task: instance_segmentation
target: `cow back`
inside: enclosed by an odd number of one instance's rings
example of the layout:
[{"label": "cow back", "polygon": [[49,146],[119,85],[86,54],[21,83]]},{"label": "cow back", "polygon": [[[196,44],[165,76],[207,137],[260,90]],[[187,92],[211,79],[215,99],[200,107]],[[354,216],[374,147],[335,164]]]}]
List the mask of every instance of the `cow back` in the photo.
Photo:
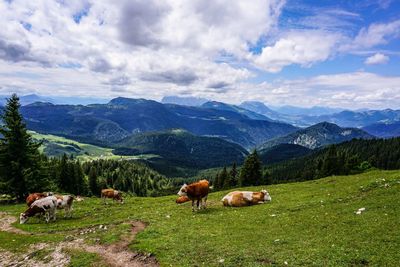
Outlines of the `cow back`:
[{"label": "cow back", "polygon": [[188,197],[192,199],[195,198],[202,198],[208,195],[209,191],[209,182],[206,180],[201,180],[201,181],[188,185],[187,189],[187,193]]}]

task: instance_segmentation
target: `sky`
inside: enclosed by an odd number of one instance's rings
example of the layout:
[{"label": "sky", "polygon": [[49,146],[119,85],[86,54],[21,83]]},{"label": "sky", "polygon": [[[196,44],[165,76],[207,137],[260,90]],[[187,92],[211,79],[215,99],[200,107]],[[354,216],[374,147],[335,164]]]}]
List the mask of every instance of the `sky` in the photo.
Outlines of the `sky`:
[{"label": "sky", "polygon": [[400,0],[394,0],[225,0],[104,0],[100,1],[48,0],[27,1],[23,0],[0,0],[0,95],[15,93],[23,95],[32,93],[48,96],[75,96],[109,98],[120,96],[159,100],[164,96],[174,95],[199,97],[236,104],[251,100],[261,101],[269,105],[324,106],[354,109],[365,108],[371,109],[400,108]]}]

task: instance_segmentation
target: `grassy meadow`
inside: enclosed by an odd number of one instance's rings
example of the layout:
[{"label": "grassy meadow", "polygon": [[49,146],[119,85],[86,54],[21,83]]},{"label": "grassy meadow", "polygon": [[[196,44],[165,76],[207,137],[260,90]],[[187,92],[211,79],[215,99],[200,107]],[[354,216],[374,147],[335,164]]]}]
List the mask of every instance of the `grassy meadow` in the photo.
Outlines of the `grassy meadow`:
[{"label": "grassy meadow", "polygon": [[157,157],[157,155],[153,155],[149,154],[146,155],[128,156],[115,155],[112,148],[107,148],[89,144],[79,142],[74,140],[59,136],[48,134],[43,134],[32,131],[29,131],[33,138],[39,141],[43,142],[40,148],[39,147],[40,152],[45,154],[49,156],[62,156],[64,153],[68,155],[71,154],[78,159],[82,161],[101,159],[143,159]]},{"label": "grassy meadow", "polygon": [[[133,250],[154,254],[161,266],[370,266],[400,266],[400,171],[381,171],[377,170],[354,176],[337,176],[306,182],[275,185],[267,187],[272,199],[270,203],[250,207],[236,208],[223,207],[220,200],[228,191],[215,192],[209,195],[208,209],[192,213],[190,203],[176,205],[174,201],[176,196],[153,198],[128,197],[124,204],[112,203],[105,205],[97,198],[87,198],[83,201],[75,203],[73,218],[64,220],[60,211],[58,221],[48,224],[40,222],[36,218],[29,220],[27,224],[21,225],[16,222],[12,226],[34,234],[29,236],[7,232],[0,232],[0,250],[7,251],[18,254],[27,250],[30,244],[41,242],[51,242],[55,243],[65,240],[87,228],[102,225],[108,225],[107,231],[96,231],[81,235],[87,243],[99,242],[103,244],[113,244],[129,232],[129,226],[123,222],[138,220],[148,223],[147,228],[138,234],[129,247]],[[99,262],[97,255],[74,250],[71,256],[71,266],[90,266]],[[0,206],[0,211],[16,216],[26,208],[24,204]],[[245,190],[259,190],[266,187],[250,187]],[[365,211],[358,215],[355,211],[365,207]]]}]

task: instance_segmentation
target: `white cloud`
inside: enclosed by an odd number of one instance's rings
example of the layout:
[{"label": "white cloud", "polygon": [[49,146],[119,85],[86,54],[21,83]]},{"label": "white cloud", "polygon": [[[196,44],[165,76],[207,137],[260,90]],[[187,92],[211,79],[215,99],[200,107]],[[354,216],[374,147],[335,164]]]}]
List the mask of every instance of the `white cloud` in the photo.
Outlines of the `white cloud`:
[{"label": "white cloud", "polygon": [[389,61],[389,57],[381,53],[377,53],[367,58],[366,59],[364,63],[368,65],[385,64]]},{"label": "white cloud", "polygon": [[332,33],[314,30],[310,30],[308,31],[301,31],[291,32],[281,38],[272,46],[263,47],[261,55],[253,57],[255,64],[267,71],[272,72],[277,72],[281,71],[283,67],[293,64],[298,64],[302,66],[309,66],[317,62],[326,61],[333,52],[333,49],[339,40],[340,36]]},{"label": "white cloud", "polygon": [[400,20],[396,20],[389,23],[375,23],[371,24],[368,28],[365,27],[361,29],[357,35],[351,43],[345,44],[340,48],[343,51],[355,50],[369,48],[379,45],[387,44],[391,39],[400,38]]},{"label": "white cloud", "polygon": [[[235,59],[245,58],[248,54],[248,47],[255,44],[261,36],[267,35],[277,22],[284,0],[255,0],[250,2],[245,0],[232,1],[226,0],[204,0],[188,1],[184,0],[118,1],[107,0],[103,1],[48,1],[44,0],[32,1],[15,0],[9,2],[0,0],[0,25],[7,25],[7,29],[0,32],[0,69],[7,70],[11,66],[18,72],[27,72],[27,76],[39,74],[41,78],[19,81],[25,89],[44,93],[63,94],[57,81],[70,82],[70,93],[81,94],[84,81],[99,89],[104,96],[113,95],[113,81],[119,81],[118,77],[129,77],[129,83],[123,81],[123,86],[117,86],[120,92],[138,95],[142,88],[146,88],[143,97],[148,96],[155,98],[162,94],[189,91],[220,91],[232,84],[253,76],[246,68],[215,62],[223,54]],[[70,80],[54,76],[61,75],[79,78],[79,86]],[[40,75],[47,73],[53,75],[54,84]],[[9,88],[5,81],[1,81],[0,86]]]}]

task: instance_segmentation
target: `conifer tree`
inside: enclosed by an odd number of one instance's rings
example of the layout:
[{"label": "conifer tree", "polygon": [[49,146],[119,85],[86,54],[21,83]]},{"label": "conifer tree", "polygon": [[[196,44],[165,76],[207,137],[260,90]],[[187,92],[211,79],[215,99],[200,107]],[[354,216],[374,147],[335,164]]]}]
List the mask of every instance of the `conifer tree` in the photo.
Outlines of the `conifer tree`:
[{"label": "conifer tree", "polygon": [[238,178],[237,175],[238,175],[236,162],[234,162],[232,166],[232,168],[229,174],[230,175],[230,179],[231,183],[230,184],[231,187],[237,186],[238,182]]},{"label": "conifer tree", "polygon": [[261,183],[262,177],[262,168],[260,159],[256,150],[255,150],[250,154],[248,155],[241,169],[239,179],[239,185],[241,186],[258,185]]},{"label": "conifer tree", "polygon": [[221,188],[229,188],[230,186],[230,178],[226,168],[226,167],[225,165],[220,175],[220,182]]},{"label": "conifer tree", "polygon": [[93,196],[94,195],[99,195],[99,190],[97,180],[97,174],[96,170],[94,166],[93,165],[90,169],[89,174],[89,188]]},{"label": "conifer tree", "polygon": [[9,194],[15,197],[18,201],[22,201],[29,192],[47,186],[46,175],[42,173],[41,162],[41,158],[38,150],[40,143],[35,142],[27,131],[26,126],[19,111],[20,106],[19,99],[15,93],[7,101],[4,112],[0,117],[2,122],[0,128],[0,181],[1,191]]}]

